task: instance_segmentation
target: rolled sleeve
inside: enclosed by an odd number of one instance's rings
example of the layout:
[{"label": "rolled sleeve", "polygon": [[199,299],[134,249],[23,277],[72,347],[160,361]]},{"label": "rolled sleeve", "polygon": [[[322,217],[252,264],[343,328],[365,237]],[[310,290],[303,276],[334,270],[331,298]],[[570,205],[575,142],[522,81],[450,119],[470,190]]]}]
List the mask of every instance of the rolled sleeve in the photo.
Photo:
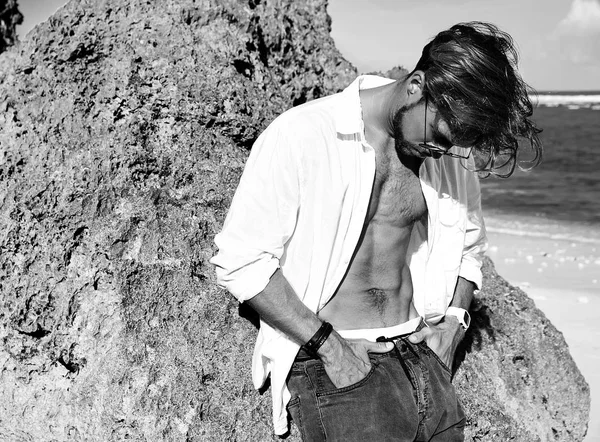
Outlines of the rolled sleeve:
[{"label": "rolled sleeve", "polygon": [[293,233],[296,224],[300,195],[301,154],[293,143],[293,138],[287,129],[288,125],[280,117],[266,129],[253,146],[221,232],[214,238],[219,251],[210,261],[216,267],[217,283],[228,291],[241,302],[247,301],[262,291],[277,268],[285,249],[285,245]]},{"label": "rolled sleeve", "polygon": [[[251,254],[238,255],[219,252],[210,262],[216,266],[217,283],[222,287],[226,289],[241,302],[245,302],[264,290],[273,274],[279,268],[279,259],[268,253],[256,253],[257,259],[252,262],[248,262],[248,258]],[[227,246],[227,238],[222,238],[222,235],[217,235],[214,240],[220,250],[228,250],[228,246],[234,249],[239,248],[235,245]]]}]

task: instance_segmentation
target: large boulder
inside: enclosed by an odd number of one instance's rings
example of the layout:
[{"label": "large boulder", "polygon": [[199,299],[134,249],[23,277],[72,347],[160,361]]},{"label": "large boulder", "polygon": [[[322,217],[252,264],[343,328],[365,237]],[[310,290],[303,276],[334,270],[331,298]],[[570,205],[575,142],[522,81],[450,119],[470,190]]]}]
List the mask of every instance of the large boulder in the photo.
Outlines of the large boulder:
[{"label": "large boulder", "polygon": [[[215,253],[213,238],[220,228],[252,142],[269,121],[289,107],[342,89],[357,73],[333,46],[325,0],[202,0],[73,0],[27,36],[27,40],[0,57],[0,441],[126,440],[169,441],[278,440],[272,434],[269,391],[256,393],[250,383],[250,359],[256,333],[255,322],[217,285],[208,259]],[[476,302],[473,329],[466,340],[455,380],[469,416],[468,434],[476,440],[581,440],[585,431],[590,391],[571,358],[563,338],[522,292],[509,286],[488,265],[486,284]],[[288,440],[299,440],[295,430]]]},{"label": "large boulder", "polygon": [[590,394],[589,387],[573,360],[563,336],[534,304],[532,300],[521,290],[512,286],[497,273],[491,260],[487,257],[484,262],[484,282],[472,305],[472,324],[459,350],[455,361],[456,371],[454,383],[464,405],[467,416],[466,440],[483,441],[582,441],[586,433],[590,406]]}]

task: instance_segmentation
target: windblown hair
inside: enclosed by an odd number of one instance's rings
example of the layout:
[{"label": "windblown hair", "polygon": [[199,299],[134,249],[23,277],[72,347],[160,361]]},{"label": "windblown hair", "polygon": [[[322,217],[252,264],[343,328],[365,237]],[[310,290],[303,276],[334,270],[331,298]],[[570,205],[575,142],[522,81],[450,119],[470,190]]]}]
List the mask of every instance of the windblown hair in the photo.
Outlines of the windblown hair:
[{"label": "windblown hair", "polygon": [[511,36],[491,24],[479,22],[459,23],[440,33],[424,47],[422,55],[415,68],[425,72],[424,92],[450,127],[455,145],[473,146],[477,170],[484,175],[494,174],[505,178],[512,174],[517,163],[518,140],[523,137],[530,143],[533,154],[529,169],[540,163],[543,150],[538,135],[541,131],[531,119],[533,108],[528,92],[533,93],[517,72],[518,55]]}]

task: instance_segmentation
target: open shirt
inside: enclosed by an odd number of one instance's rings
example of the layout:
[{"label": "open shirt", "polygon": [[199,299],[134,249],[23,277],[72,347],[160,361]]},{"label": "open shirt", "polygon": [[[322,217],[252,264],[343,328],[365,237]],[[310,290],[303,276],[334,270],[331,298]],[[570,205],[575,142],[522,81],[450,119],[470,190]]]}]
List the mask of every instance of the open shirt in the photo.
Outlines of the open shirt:
[{"label": "open shirt", "polygon": [[[221,232],[214,238],[219,251],[210,261],[216,266],[217,282],[243,303],[262,291],[278,267],[302,302],[316,314],[330,300],[346,273],[364,225],[375,175],[375,152],[365,139],[359,90],[383,85],[394,81],[376,76],[360,76],[341,93],[312,101],[287,111],[272,122],[254,144]],[[487,245],[481,211],[479,182],[475,174],[462,167],[458,159],[443,156],[439,159],[425,158],[419,172],[422,190],[428,209],[427,217],[414,225],[407,253],[413,284],[415,309],[430,323],[439,323],[451,301],[459,275],[481,287],[481,256]],[[285,407],[291,398],[285,381],[300,346],[261,320],[253,358],[252,374],[255,387],[260,389],[270,374],[271,380],[275,432],[282,435],[287,431],[287,413]]]}]

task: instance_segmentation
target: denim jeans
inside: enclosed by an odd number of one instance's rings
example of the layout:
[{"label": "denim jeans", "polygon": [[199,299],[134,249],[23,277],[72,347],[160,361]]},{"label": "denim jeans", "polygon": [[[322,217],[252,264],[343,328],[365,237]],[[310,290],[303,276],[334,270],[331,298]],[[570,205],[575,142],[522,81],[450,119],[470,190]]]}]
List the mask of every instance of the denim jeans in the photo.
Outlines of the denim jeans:
[{"label": "denim jeans", "polygon": [[451,371],[425,343],[412,344],[406,340],[396,341],[396,348],[385,354],[369,354],[372,366],[366,377],[357,383],[340,389],[336,388],[328,377],[320,360],[312,358],[301,349],[290,372],[287,384],[292,396],[288,409],[305,442],[326,441],[374,441],[378,442],[393,441],[464,441],[465,416],[451,381]]}]

